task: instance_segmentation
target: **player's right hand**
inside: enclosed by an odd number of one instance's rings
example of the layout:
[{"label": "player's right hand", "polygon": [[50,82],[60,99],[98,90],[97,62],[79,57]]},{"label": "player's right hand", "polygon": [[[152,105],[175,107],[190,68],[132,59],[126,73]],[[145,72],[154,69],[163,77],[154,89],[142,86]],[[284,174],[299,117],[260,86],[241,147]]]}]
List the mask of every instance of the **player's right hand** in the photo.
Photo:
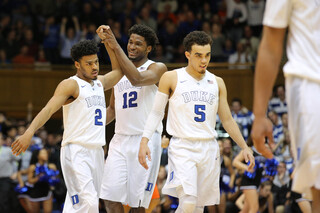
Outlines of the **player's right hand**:
[{"label": "player's right hand", "polygon": [[265,157],[271,159],[273,158],[272,150],[265,145],[265,139],[267,136],[268,140],[268,144],[270,148],[273,144],[274,144],[272,132],[272,124],[270,120],[268,118],[264,117],[256,117],[253,123],[251,135],[254,143],[254,145],[258,152],[262,154]]},{"label": "player's right hand", "polygon": [[20,155],[21,152],[25,152],[30,145],[31,143],[32,134],[31,136],[26,133],[16,139],[12,144],[11,146],[12,150],[12,153],[17,156]]},{"label": "player's right hand", "polygon": [[148,169],[148,167],[146,159],[147,157],[150,162],[151,160],[151,153],[147,143],[148,143],[148,139],[144,137],[141,140],[140,145],[138,157],[139,163],[146,169]]}]

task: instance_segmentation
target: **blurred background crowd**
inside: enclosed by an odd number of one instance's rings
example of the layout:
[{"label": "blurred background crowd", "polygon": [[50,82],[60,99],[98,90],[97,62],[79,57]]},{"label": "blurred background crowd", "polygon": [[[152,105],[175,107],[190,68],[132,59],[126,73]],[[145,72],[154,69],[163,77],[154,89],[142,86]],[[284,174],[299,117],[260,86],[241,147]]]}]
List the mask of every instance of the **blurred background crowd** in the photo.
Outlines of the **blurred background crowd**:
[{"label": "blurred background crowd", "polygon": [[[265,5],[265,0],[215,0],[211,1],[201,0],[154,0],[150,1],[142,0],[119,0],[115,1],[109,0],[1,0],[0,5],[0,62],[5,64],[16,63],[30,64],[37,63],[66,64],[73,64],[70,55],[70,47],[79,41],[85,39],[93,39],[99,41],[95,31],[99,25],[105,24],[111,27],[119,43],[125,51],[128,38],[128,29],[134,24],[139,23],[147,25],[155,31],[159,38],[159,44],[151,57],[165,63],[177,63],[186,61],[183,52],[182,39],[190,32],[196,30],[202,30],[208,33],[213,38],[212,53],[212,62],[242,63],[255,61],[261,34],[263,14]],[[103,51],[101,63],[107,63],[107,55]]]}]

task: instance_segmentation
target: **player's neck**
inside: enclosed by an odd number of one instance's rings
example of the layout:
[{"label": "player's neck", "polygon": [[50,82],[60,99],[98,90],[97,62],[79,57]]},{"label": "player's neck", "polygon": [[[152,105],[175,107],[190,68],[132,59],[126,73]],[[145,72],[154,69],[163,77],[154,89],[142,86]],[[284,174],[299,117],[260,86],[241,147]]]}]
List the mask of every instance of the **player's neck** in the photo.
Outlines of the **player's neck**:
[{"label": "player's neck", "polygon": [[136,67],[138,68],[139,67],[145,63],[146,63],[146,61],[150,60],[146,57],[138,61],[132,61],[132,62],[135,66]]},{"label": "player's neck", "polygon": [[186,69],[186,71],[190,76],[199,81],[203,79],[205,75],[205,72],[203,73],[198,72],[191,67],[192,66],[187,66]]},{"label": "player's neck", "polygon": [[84,76],[77,73],[76,76],[81,79],[87,82],[91,85],[93,85],[94,84],[92,79],[87,78]]}]

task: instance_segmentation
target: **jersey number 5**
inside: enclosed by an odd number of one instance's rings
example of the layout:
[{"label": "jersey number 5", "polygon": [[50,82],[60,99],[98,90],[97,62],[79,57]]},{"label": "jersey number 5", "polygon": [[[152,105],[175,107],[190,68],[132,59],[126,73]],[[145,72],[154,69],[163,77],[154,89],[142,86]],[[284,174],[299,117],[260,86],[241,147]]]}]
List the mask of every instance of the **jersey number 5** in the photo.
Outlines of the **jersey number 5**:
[{"label": "jersey number 5", "polygon": [[135,91],[130,92],[128,95],[128,93],[124,93],[123,96],[124,101],[123,105],[123,109],[128,108],[137,107],[137,103],[133,102],[136,101],[137,97],[137,92]]},{"label": "jersey number 5", "polygon": [[95,125],[100,126],[104,125],[103,124],[102,120],[101,122],[102,114],[102,113],[100,109],[96,109],[95,112]]},{"label": "jersey number 5", "polygon": [[204,111],[206,107],[205,105],[195,105],[195,106],[194,110],[196,115],[199,115],[196,117],[194,117],[194,120],[197,122],[204,122],[205,120],[205,113]]}]

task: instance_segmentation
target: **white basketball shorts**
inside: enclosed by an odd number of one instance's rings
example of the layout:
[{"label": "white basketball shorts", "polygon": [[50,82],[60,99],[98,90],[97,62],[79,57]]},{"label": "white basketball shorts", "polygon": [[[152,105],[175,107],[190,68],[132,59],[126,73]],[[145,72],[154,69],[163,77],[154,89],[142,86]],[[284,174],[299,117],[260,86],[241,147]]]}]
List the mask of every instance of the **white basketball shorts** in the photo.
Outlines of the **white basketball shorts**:
[{"label": "white basketball shorts", "polygon": [[85,147],[81,145],[69,143],[61,148],[61,166],[65,182],[67,189],[67,193],[64,207],[63,212],[69,213],[76,212],[78,213],[99,212],[99,193],[103,173],[104,157],[104,153],[102,147],[95,148],[91,148]]},{"label": "white basketball shorts", "polygon": [[155,132],[148,144],[151,152],[151,162],[147,160],[149,168],[148,170],[142,167],[138,160],[138,154],[142,135],[136,135],[130,136],[115,134],[110,143],[109,147],[108,156],[105,163],[103,179],[100,194],[100,198],[111,201],[120,202],[133,208],[140,207],[148,208],[153,192],[160,165],[161,149],[161,135]]},{"label": "white basketball shorts", "polygon": [[163,194],[167,194],[174,197],[177,197],[176,187],[182,186],[185,194],[191,195],[197,197],[197,206],[203,206],[219,204],[220,200],[219,180],[220,174],[220,154],[219,147],[216,140],[194,141],[172,137],[168,149],[169,162],[168,163],[168,174],[166,183],[162,190]]},{"label": "white basketball shorts", "polygon": [[310,200],[310,188],[313,187],[320,189],[320,141],[319,143],[320,135],[320,84],[309,80],[291,76],[286,76],[286,95],[288,106],[288,118],[290,135],[296,162],[296,171],[294,176],[292,189],[297,192],[302,193]]}]

